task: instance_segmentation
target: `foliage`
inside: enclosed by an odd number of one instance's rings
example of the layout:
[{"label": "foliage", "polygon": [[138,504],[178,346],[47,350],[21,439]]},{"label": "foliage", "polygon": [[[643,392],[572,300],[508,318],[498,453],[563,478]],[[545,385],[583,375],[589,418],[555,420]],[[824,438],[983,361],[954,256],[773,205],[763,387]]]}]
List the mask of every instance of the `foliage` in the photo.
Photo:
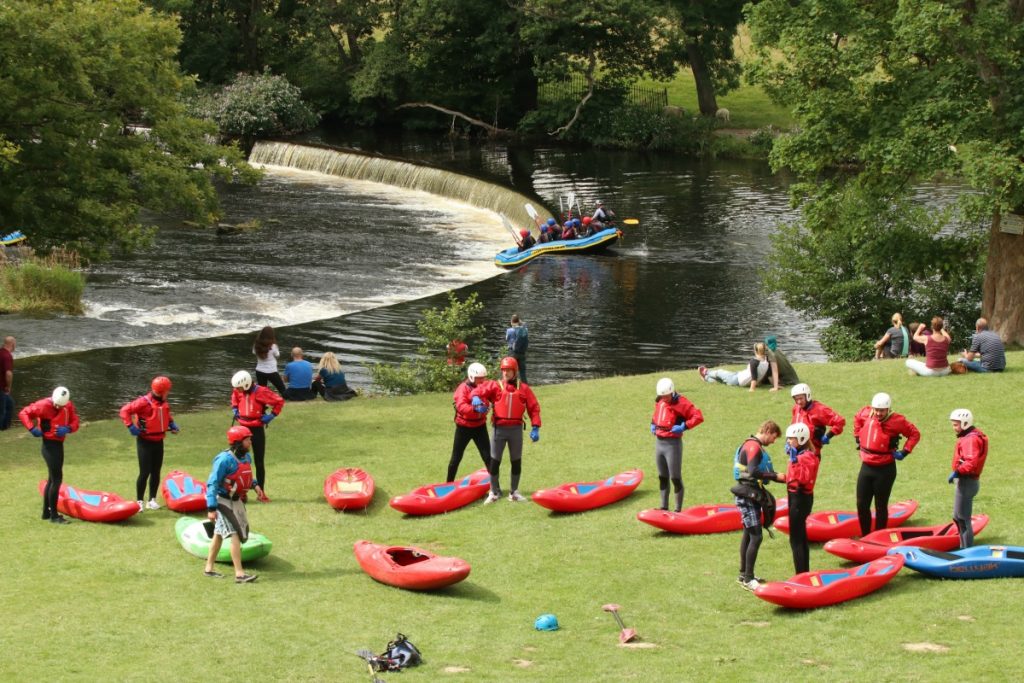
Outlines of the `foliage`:
[{"label": "foliage", "polygon": [[[140,206],[157,211],[180,210],[197,222],[210,223],[218,217],[218,202],[211,178],[253,180],[257,176],[236,149],[206,142],[214,127],[187,116],[177,97],[188,83],[176,63],[179,35],[174,20],[143,8],[138,0],[57,0],[43,3],[32,0],[13,0],[0,4],[0,99],[5,103],[4,116],[0,117],[0,137],[19,148],[16,164],[0,166],[0,214],[7,225],[18,225],[42,250],[61,244],[89,258],[103,258],[116,249],[129,250],[148,241],[152,232],[139,222]],[[132,134],[129,124],[141,123],[150,129],[146,135]]]},{"label": "foliage", "polygon": [[819,337],[819,343],[831,362],[846,362],[871,360],[874,356],[873,340],[863,338],[859,332],[839,323],[832,323],[822,331]]},{"label": "foliage", "polygon": [[[58,312],[79,315],[82,311],[81,300],[85,284],[85,279],[78,256],[73,252],[58,247],[44,257],[37,256],[28,246],[0,250],[0,312],[11,313],[38,312]],[[21,255],[16,259],[5,256],[8,251]]]},{"label": "foliage", "polygon": [[[453,292],[448,292],[448,306],[442,309],[433,308],[423,311],[423,318],[417,322],[417,328],[423,341],[417,352],[417,356],[396,366],[376,364],[370,368],[374,383],[386,393],[418,393],[434,391],[451,391],[464,377],[464,367],[459,365],[449,365],[447,361],[446,345],[454,339],[462,340],[472,349],[482,348],[485,329],[483,325],[474,325],[474,319],[485,309],[475,292],[464,300],[460,300]],[[482,358],[480,354],[475,352],[475,357]]]},{"label": "foliage", "polygon": [[320,117],[303,102],[301,91],[284,77],[264,72],[257,74],[240,73],[230,84],[211,94],[193,100],[192,113],[197,117],[211,120],[216,123],[222,134],[242,137],[248,140],[288,135],[309,130],[318,124]]},{"label": "foliage", "polygon": [[820,194],[807,204],[801,221],[781,227],[772,239],[774,249],[763,279],[766,290],[780,292],[788,306],[816,317],[830,318],[862,341],[881,337],[880,328],[894,311],[901,311],[907,320],[940,314],[950,320],[954,327],[970,328],[979,313],[980,290],[984,259],[980,257],[985,232],[948,210],[938,211],[903,200],[885,200],[851,182],[836,190],[829,182],[813,189]]},{"label": "foliage", "polygon": [[749,143],[766,157],[769,155],[773,147],[775,139],[781,133],[774,125],[768,125],[757,129],[747,138]]}]

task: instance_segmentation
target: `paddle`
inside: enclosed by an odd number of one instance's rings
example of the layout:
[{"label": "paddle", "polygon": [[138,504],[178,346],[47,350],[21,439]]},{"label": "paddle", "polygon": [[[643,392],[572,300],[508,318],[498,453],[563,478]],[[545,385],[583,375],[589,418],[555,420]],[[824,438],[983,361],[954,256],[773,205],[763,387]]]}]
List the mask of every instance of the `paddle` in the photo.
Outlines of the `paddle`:
[{"label": "paddle", "polygon": [[624,225],[639,225],[640,223],[639,219],[633,218],[628,218],[623,220]]},{"label": "paddle", "polygon": [[541,224],[540,217],[538,213],[531,204],[527,203],[525,205],[525,209],[528,215],[534,220],[535,224],[539,227]]},{"label": "paddle", "polygon": [[564,215],[564,209],[563,198],[560,194],[559,197],[559,203],[560,209],[559,216]]},{"label": "paddle", "polygon": [[516,245],[522,247],[522,242],[519,233],[515,230],[508,218],[504,214],[500,214],[504,225],[509,231],[513,235]]},{"label": "paddle", "polygon": [[574,191],[569,193],[568,202],[568,218],[572,219],[572,208],[575,203],[576,205],[576,196]]}]

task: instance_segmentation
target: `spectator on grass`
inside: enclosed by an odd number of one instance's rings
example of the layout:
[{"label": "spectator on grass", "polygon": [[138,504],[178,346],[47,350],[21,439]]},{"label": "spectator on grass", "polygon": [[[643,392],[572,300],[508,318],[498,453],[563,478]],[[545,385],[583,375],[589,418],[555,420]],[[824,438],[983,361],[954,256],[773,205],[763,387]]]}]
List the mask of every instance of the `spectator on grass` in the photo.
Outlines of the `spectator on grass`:
[{"label": "spectator on grass", "polygon": [[12,336],[6,336],[3,340],[3,344],[0,348],[0,431],[8,429],[13,419],[15,409],[15,405],[12,395],[14,361],[13,356],[16,346],[16,339]]},{"label": "spectator on grass", "polygon": [[925,363],[915,359],[907,359],[905,363],[910,373],[922,376],[944,376],[950,374],[951,370],[948,360],[948,353],[951,337],[945,328],[943,318],[939,316],[934,316],[931,322],[931,335],[924,335],[925,327],[923,323],[914,334],[914,339],[925,346]]},{"label": "spectator on grass", "polygon": [[291,351],[291,361],[286,364],[284,371],[284,379],[287,383],[287,388],[283,397],[291,401],[305,401],[315,399],[317,394],[312,387],[314,370],[312,364],[304,359],[304,353],[302,349],[296,346]]},{"label": "spectator on grass", "polygon": [[[716,369],[710,370],[705,366],[701,365],[698,370],[702,380],[711,383],[717,381],[730,386],[750,387],[750,391],[754,391],[759,383],[767,376],[770,366],[767,356],[767,347],[763,342],[759,342],[754,345],[754,356],[742,370],[735,372],[723,369]],[[779,389],[775,385],[773,391]]]},{"label": "spectator on grass", "polygon": [[314,382],[314,389],[327,401],[345,401],[357,396],[357,392],[349,387],[340,363],[333,352],[325,352],[317,365],[317,378]]},{"label": "spectator on grass", "polygon": [[1002,339],[994,332],[988,329],[988,321],[984,318],[979,318],[976,322],[976,332],[972,336],[969,350],[964,350],[961,355],[963,364],[968,371],[979,372],[1002,372],[1006,366],[1005,349]]},{"label": "spectator on grass", "polygon": [[902,357],[907,357],[910,353],[910,347],[911,333],[903,323],[902,314],[894,313],[891,319],[892,325],[874,345],[875,349],[875,359],[890,359]]},{"label": "spectator on grass", "polygon": [[252,349],[257,360],[255,371],[257,385],[265,387],[271,383],[281,396],[285,393],[286,387],[278,371],[277,361],[280,356],[280,352],[277,344],[275,330],[270,326],[264,326],[257,335],[254,341]]}]

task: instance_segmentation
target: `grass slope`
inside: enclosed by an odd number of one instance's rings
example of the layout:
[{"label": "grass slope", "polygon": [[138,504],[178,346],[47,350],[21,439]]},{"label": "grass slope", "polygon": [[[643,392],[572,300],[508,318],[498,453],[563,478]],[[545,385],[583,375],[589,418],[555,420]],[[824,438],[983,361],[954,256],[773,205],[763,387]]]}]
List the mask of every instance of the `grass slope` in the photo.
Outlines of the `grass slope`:
[{"label": "grass slope", "polygon": [[[526,492],[568,481],[597,479],[639,465],[648,477],[633,496],[613,506],[579,515],[557,516],[531,503],[476,505],[436,518],[405,518],[387,505],[389,497],[444,477],[452,430],[448,395],[367,399],[341,404],[289,404],[269,432],[268,491],[274,503],[249,505],[252,525],[275,542],[272,556],[247,568],[262,575],[255,585],[203,578],[201,561],[182,551],[173,535],[176,514],[165,509],[141,514],[118,526],[77,522],[62,528],[40,521],[37,482],[45,472],[35,440],[19,427],[0,434],[0,487],[9,497],[4,507],[4,579],[0,584],[3,679],[192,680],[213,672],[256,680],[369,680],[353,650],[366,647],[378,652],[400,630],[424,652],[426,665],[402,674],[402,680],[564,680],[568,681],[803,680],[818,677],[847,681],[1011,680],[1023,674],[1016,643],[1020,580],[960,582],[929,580],[907,569],[879,593],[840,606],[805,613],[787,612],[758,600],[735,584],[739,534],[685,537],[661,533],[635,520],[636,511],[659,504],[649,423],[656,375],[538,387],[544,420],[541,442],[525,446],[523,487]],[[941,523],[950,517],[952,488],[946,484],[954,438],[947,417],[953,407],[970,406],[993,445],[975,510],[993,516],[978,542],[1023,543],[1015,449],[1021,426],[1018,398],[1024,390],[1024,353],[1013,353],[1008,373],[931,379],[908,377],[900,362],[805,365],[797,368],[819,398],[849,418],[879,389],[893,393],[896,408],[921,427],[923,442],[901,465],[892,499],[915,498],[922,502],[914,523]],[[684,438],[685,505],[727,501],[735,447],[767,417],[788,424],[790,395],[701,384],[694,369],[672,373],[677,387],[703,410],[707,421]],[[350,549],[359,538],[421,546],[465,558],[474,568],[466,582],[437,593],[417,594],[377,584],[361,572]],[[67,441],[66,482],[132,497],[136,471],[134,444],[118,421],[89,423]],[[183,433],[169,439],[164,472],[178,467],[204,479],[230,419],[225,411],[177,416]],[[814,508],[853,509],[858,462],[850,429],[826,448]],[[339,466],[363,466],[377,477],[377,497],[365,513],[337,514],[322,499],[322,478]],[[757,574],[781,580],[793,574],[787,538],[781,535],[763,544]],[[655,648],[629,649],[617,646],[618,627],[600,605],[618,601],[624,620]],[[533,619],[546,611],[557,614],[563,629],[550,634],[533,631]],[[815,569],[844,566],[815,545],[811,561]],[[480,463],[471,445],[460,472],[475,470]]]}]

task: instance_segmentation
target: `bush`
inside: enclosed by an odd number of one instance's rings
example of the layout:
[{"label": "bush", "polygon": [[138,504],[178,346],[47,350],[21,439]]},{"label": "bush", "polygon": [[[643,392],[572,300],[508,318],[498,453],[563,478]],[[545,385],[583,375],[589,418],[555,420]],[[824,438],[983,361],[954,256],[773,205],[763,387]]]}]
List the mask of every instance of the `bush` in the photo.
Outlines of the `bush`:
[{"label": "bush", "polygon": [[[463,378],[464,367],[460,365],[448,365],[446,345],[454,339],[460,339],[472,349],[480,349],[483,342],[485,328],[481,325],[474,325],[473,321],[482,311],[484,307],[475,292],[462,302],[453,292],[448,292],[448,306],[443,309],[432,308],[424,311],[422,319],[417,322],[417,328],[423,340],[417,352],[417,357],[396,366],[375,364],[370,367],[371,375],[376,386],[386,393],[410,394],[453,390]],[[481,353],[474,353],[475,358],[482,358]]]},{"label": "bush", "polygon": [[819,341],[830,361],[837,362],[860,361],[871,360],[874,356],[874,349],[873,342],[861,339],[856,331],[837,323],[833,323],[824,330],[819,337]]},{"label": "bush", "polygon": [[223,135],[254,139],[294,134],[312,129],[319,123],[319,115],[308,107],[303,100],[301,91],[282,77],[265,72],[258,74],[239,74],[232,83],[215,92],[199,95],[189,103],[189,111],[193,116],[214,121]]},{"label": "bush", "polygon": [[30,249],[22,247],[16,251],[25,255],[16,260],[7,258],[4,250],[0,252],[0,312],[60,312],[78,315],[83,311],[81,299],[85,284],[85,277],[80,271],[80,262],[75,251],[56,250],[46,257],[38,257]]}]

